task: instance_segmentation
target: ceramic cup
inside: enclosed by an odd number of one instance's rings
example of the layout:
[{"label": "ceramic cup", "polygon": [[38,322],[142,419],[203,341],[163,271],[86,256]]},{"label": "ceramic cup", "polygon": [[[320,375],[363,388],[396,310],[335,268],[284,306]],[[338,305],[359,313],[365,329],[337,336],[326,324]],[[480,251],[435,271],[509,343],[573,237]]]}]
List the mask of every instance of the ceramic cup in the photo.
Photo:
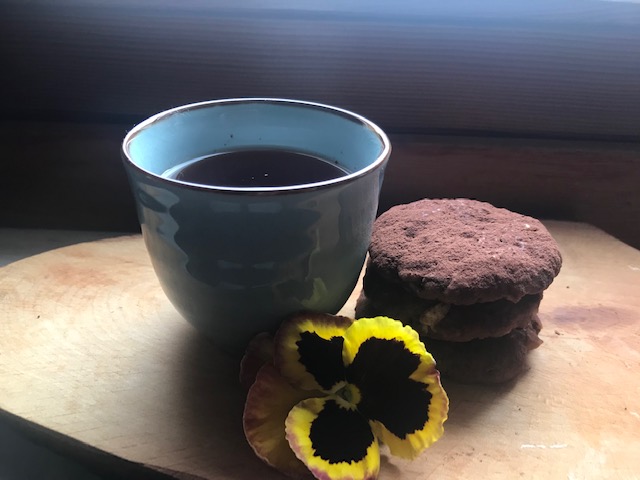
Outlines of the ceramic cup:
[{"label": "ceramic cup", "polygon": [[[285,316],[303,310],[335,313],[342,307],[355,286],[367,252],[385,167],[390,153],[390,142],[380,128],[359,115],[326,105],[283,99],[248,98],[211,101],[182,106],[157,114],[133,128],[123,141],[123,159],[135,199],[143,236],[154,270],[167,297],[183,317],[225,350],[239,353],[256,333],[274,330]],[[309,154],[334,162],[347,172],[344,176],[321,182],[279,187],[234,187],[190,183],[162,176],[165,172],[193,159],[214,153],[263,148],[286,150]]]}]

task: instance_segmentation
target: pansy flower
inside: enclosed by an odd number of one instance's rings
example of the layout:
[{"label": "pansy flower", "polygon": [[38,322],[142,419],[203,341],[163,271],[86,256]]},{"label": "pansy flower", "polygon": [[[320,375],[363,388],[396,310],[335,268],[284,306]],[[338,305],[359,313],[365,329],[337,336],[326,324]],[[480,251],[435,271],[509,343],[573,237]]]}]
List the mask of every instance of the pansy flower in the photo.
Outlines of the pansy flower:
[{"label": "pansy flower", "polygon": [[379,445],[386,444],[391,454],[412,459],[441,437],[448,412],[448,398],[441,384],[435,362],[414,330],[398,321],[386,317],[364,318],[357,320],[327,314],[303,313],[290,318],[282,324],[271,343],[263,336],[251,345],[242,365],[254,365],[259,358],[266,359],[248,392],[243,420],[246,437],[257,455],[266,462],[291,476],[300,477],[309,471],[319,480],[373,479],[377,477],[380,463]]}]

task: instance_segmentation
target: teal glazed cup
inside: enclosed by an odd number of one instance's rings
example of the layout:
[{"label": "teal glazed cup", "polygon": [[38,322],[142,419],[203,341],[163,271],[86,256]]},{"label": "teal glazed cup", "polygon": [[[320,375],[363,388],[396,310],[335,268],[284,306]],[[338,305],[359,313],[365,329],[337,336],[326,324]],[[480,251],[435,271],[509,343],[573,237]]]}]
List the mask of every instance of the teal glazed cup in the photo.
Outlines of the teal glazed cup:
[{"label": "teal glazed cup", "polygon": [[[154,270],[167,297],[184,318],[223,349],[239,353],[256,333],[275,330],[285,316],[303,310],[336,313],[344,304],[355,286],[366,256],[385,168],[391,149],[389,140],[380,128],[359,115],[326,105],[283,99],[250,98],[211,101],[182,106],[155,115],[133,128],[123,141],[123,160],[135,199],[143,236]],[[347,172],[344,176],[315,183],[277,187],[236,187],[190,183],[162,176],[165,172],[198,157],[241,149],[280,149],[313,155],[335,163]]]}]

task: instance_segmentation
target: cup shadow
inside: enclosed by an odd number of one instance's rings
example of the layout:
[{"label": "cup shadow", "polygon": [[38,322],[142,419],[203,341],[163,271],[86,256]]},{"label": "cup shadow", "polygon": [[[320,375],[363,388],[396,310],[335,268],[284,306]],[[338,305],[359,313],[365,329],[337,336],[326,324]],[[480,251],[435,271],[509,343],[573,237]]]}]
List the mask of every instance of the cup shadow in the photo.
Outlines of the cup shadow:
[{"label": "cup shadow", "polygon": [[175,433],[191,450],[183,455],[188,462],[190,472],[209,478],[242,478],[281,479],[282,475],[259,460],[247,442],[242,427],[242,417],[246,393],[238,380],[240,356],[234,356],[221,350],[208,339],[193,329],[185,329],[183,337],[180,342],[176,342],[176,352],[175,381],[176,395],[180,396],[180,411],[176,412],[177,423],[181,431]]}]

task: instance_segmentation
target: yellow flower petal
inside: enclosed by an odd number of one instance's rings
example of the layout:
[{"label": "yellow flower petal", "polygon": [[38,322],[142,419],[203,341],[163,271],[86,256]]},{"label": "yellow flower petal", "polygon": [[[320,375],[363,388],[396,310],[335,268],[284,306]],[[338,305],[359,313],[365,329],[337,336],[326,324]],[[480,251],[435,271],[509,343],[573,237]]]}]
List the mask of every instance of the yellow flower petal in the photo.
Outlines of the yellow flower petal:
[{"label": "yellow flower petal", "polygon": [[410,327],[403,324],[399,321],[386,317],[381,316],[372,318],[362,318],[357,320],[349,327],[348,334],[345,338],[343,352],[343,356],[345,365],[349,365],[353,360],[363,342],[373,337],[381,339],[398,340],[403,342],[407,350],[420,356],[426,356],[425,363],[425,367],[430,362],[433,370],[435,370],[435,362],[420,339],[418,333]]},{"label": "yellow flower petal", "polygon": [[294,316],[283,322],[275,336],[274,364],[278,370],[293,386],[307,390],[320,390],[328,392],[337,384],[344,379],[344,367],[342,359],[342,350],[343,334],[353,321],[346,317],[317,313],[306,312]]},{"label": "yellow flower petal", "polygon": [[308,475],[308,471],[304,464],[300,462],[290,447],[285,436],[285,421],[290,411],[298,402],[314,394],[314,392],[297,390],[290,386],[279,374],[271,364],[265,364],[259,371],[255,381],[249,390],[246,401],[243,417],[243,427],[247,439],[257,456],[270,465],[290,476],[297,477]]},{"label": "yellow flower petal", "polygon": [[300,460],[305,463],[314,476],[321,480],[368,480],[376,478],[379,470],[379,446],[367,420],[356,410],[347,406],[336,398],[330,396],[323,398],[311,398],[302,401],[291,410],[286,421],[286,436],[292,449]]},{"label": "yellow flower petal", "polygon": [[[404,458],[413,459],[439,439],[444,434],[444,423],[448,417],[449,400],[440,382],[439,374],[429,374],[422,382],[431,396],[428,407],[428,418],[419,429],[402,437],[392,432],[380,421],[371,421],[372,429],[381,442],[387,444],[392,454]],[[397,408],[404,408],[399,404]]]},{"label": "yellow flower petal", "polygon": [[407,458],[413,458],[443,435],[443,424],[448,414],[448,399],[441,385],[433,357],[428,353],[414,330],[395,320],[385,317],[359,319],[345,332],[343,355],[346,366],[346,380],[358,387],[361,397],[357,409],[371,421],[373,430],[380,440],[388,445],[392,454]]}]

